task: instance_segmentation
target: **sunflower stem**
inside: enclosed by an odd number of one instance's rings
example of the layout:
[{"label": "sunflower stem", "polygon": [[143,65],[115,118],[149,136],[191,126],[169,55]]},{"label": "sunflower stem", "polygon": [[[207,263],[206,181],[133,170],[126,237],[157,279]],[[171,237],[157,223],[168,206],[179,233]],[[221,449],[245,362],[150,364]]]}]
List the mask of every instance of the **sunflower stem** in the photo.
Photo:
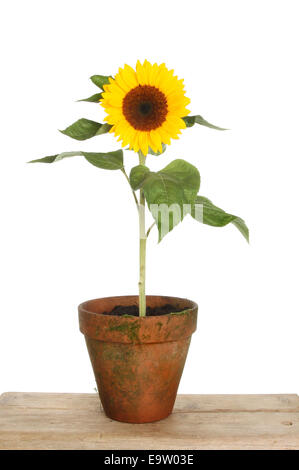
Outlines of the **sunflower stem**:
[{"label": "sunflower stem", "polygon": [[152,229],[155,225],[155,222],[152,223],[152,224],[148,229],[146,233],[146,234],[147,239]]},{"label": "sunflower stem", "polygon": [[[147,238],[145,228],[145,198],[143,189],[140,189],[139,210],[139,316],[142,317],[146,316],[146,305],[145,282],[146,260],[146,242]],[[143,155],[141,151],[138,152],[139,158],[139,165],[145,165],[146,156]]]}]

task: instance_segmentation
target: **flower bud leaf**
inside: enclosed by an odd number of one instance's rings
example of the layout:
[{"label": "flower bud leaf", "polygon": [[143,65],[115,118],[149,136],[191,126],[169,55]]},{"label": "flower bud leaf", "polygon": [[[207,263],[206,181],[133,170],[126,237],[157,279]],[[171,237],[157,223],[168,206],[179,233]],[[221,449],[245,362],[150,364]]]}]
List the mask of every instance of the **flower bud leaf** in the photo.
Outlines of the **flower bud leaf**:
[{"label": "flower bud leaf", "polygon": [[91,81],[97,86],[103,90],[104,90],[103,86],[106,84],[109,84],[109,79],[111,76],[98,75],[94,75],[90,77]]},{"label": "flower bud leaf", "polygon": [[183,119],[186,125],[186,127],[193,127],[195,123],[209,128],[224,131],[222,130],[227,130],[229,129],[222,128],[214,125],[205,120],[202,116],[198,115],[193,115],[195,116],[187,116],[183,117]]},{"label": "flower bud leaf", "polygon": [[88,102],[99,103],[99,102],[102,97],[102,93],[97,93],[87,98],[78,100],[78,102]]},{"label": "flower bud leaf", "polygon": [[89,139],[89,138],[109,132],[112,126],[107,123],[102,124],[94,121],[83,118],[81,118],[74,123],[69,126],[65,129],[59,131],[63,134],[80,141]]}]

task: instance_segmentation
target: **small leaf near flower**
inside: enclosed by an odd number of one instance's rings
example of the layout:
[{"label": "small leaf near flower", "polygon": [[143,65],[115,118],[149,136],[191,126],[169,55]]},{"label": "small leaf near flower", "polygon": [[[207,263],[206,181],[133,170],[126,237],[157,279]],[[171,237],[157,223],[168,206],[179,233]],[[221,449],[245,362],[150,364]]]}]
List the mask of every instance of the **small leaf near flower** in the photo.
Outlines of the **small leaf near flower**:
[{"label": "small leaf near flower", "polygon": [[74,139],[79,140],[85,140],[95,136],[103,134],[109,132],[112,126],[106,123],[103,124],[83,118],[82,118],[77,121],[69,126],[65,129],[59,131],[62,133]]},{"label": "small leaf near flower", "polygon": [[148,149],[148,153],[155,156],[158,156],[165,152],[167,147],[166,146],[163,142],[162,144],[162,152],[156,151],[158,152],[154,152],[150,147]]},{"label": "small leaf near flower", "polygon": [[93,95],[88,98],[82,99],[77,101],[80,102],[92,102],[99,103],[99,102],[102,97],[102,93],[98,93]]},{"label": "small leaf near flower", "polygon": [[104,90],[103,86],[106,84],[109,84],[109,79],[111,76],[98,75],[94,75],[90,77],[91,81],[97,86],[103,90]]},{"label": "small leaf near flower", "polygon": [[[163,143],[161,144],[162,146],[162,152],[159,151],[155,152],[149,147],[148,149],[148,153],[149,155],[158,156],[165,152],[167,148],[167,145]],[[126,147],[125,150],[132,151],[134,151],[134,149],[129,147]]]},{"label": "small leaf near flower", "polygon": [[[233,223],[249,243],[249,231],[243,219],[234,215],[227,213],[223,210],[216,206],[208,199],[202,196],[197,196],[191,212],[192,217],[201,222],[208,225],[217,227],[221,227],[225,226],[230,223]],[[200,217],[196,216],[196,205],[203,207],[201,212],[200,210]]]},{"label": "small leaf near flower", "polygon": [[53,163],[61,160],[68,157],[79,156],[84,156],[87,161],[93,165],[99,168],[103,169],[112,170],[123,169],[123,150],[118,150],[113,152],[103,153],[85,152],[79,151],[69,152],[65,152],[51,156],[44,157],[44,158],[33,160],[27,163]]},{"label": "small leaf near flower", "polygon": [[227,130],[229,129],[222,128],[214,125],[205,120],[202,116],[198,115],[194,115],[196,116],[187,116],[183,117],[184,122],[185,120],[186,127],[194,127],[192,126],[196,123],[201,125],[207,127],[218,130]]}]

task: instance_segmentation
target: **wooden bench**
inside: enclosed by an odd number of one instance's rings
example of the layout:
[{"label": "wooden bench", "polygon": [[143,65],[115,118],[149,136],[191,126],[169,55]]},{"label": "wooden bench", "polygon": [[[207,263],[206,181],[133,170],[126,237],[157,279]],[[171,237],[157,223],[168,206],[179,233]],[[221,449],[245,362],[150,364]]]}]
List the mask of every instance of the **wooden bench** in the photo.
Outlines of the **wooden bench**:
[{"label": "wooden bench", "polygon": [[155,423],[133,425],[114,421],[106,417],[102,410],[97,394],[37,393],[4,393],[0,398],[0,449],[131,449],[175,449],[184,450],[207,449],[299,449],[299,398],[296,394],[284,395],[178,395],[173,414],[166,419]]}]

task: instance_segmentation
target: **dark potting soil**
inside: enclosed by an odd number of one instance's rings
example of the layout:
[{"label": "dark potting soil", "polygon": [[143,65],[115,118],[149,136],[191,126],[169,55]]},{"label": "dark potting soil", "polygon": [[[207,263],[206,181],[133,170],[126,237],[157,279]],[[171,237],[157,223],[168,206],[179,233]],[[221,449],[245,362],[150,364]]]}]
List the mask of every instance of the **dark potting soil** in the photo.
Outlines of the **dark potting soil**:
[{"label": "dark potting soil", "polygon": [[[159,316],[168,314],[173,313],[178,313],[188,309],[188,307],[180,308],[179,309],[174,307],[170,304],[166,304],[159,307],[151,307],[147,306],[146,311],[146,316]],[[114,307],[112,311],[108,312],[103,312],[103,314],[108,315],[113,315],[118,316],[129,315],[139,317],[139,310],[138,306],[134,305],[128,306],[123,306],[119,305]]]}]

